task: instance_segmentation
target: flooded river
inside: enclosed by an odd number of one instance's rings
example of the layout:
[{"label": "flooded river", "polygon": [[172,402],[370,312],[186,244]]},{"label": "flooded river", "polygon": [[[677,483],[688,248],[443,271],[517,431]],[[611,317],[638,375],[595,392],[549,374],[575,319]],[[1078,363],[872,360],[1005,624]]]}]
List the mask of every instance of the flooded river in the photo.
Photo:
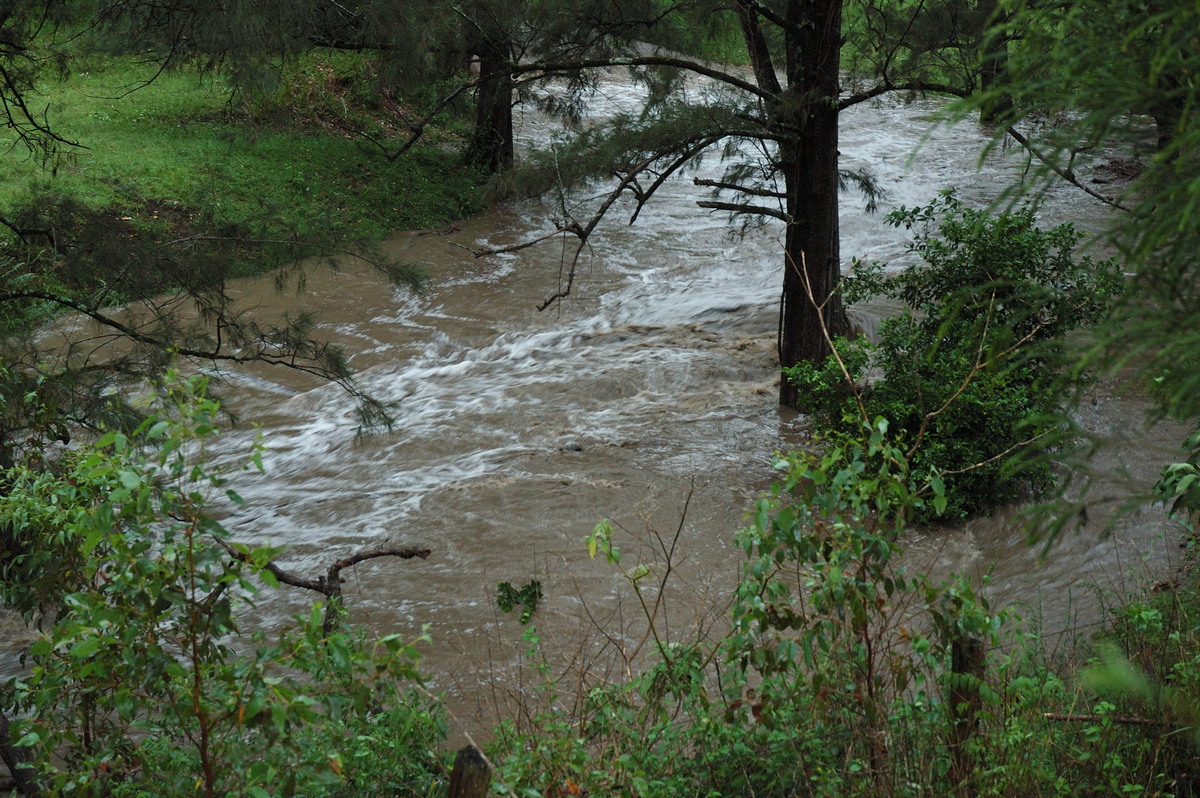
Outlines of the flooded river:
[{"label": "flooded river", "polygon": [[[238,287],[245,301],[272,308],[301,305],[320,312],[320,333],[345,346],[362,388],[393,407],[395,432],[359,440],[353,402],[341,389],[275,370],[227,373],[226,400],[243,419],[262,425],[267,473],[239,475],[234,485],[248,503],[227,521],[239,541],[287,545],[284,567],[313,577],[335,558],[387,541],[432,549],[425,561],[374,560],[344,575],[351,618],[374,632],[416,634],[427,624],[435,641],[424,664],[434,690],[447,691],[455,713],[467,724],[491,724],[528,682],[518,619],[495,608],[497,583],[540,580],[545,597],[534,618],[551,659],[598,669],[622,667],[622,656],[601,652],[602,631],[630,649],[640,641],[639,611],[619,570],[588,559],[584,538],[600,519],[612,519],[625,562],[664,560],[657,537],[676,542],[663,619],[677,637],[716,622],[725,610],[742,558],[732,540],[752,499],[772,482],[771,454],[804,441],[804,419],[776,405],[775,329],[782,268],[781,229],[769,226],[736,239],[723,216],[695,208],[702,195],[687,176],[671,181],[632,227],[617,214],[592,238],[570,298],[540,314],[535,307],[559,287],[565,249],[554,241],[511,255],[476,258],[468,250],[505,245],[552,228],[555,198],[497,207],[444,231],[398,234],[385,244],[393,256],[421,264],[431,276],[429,291],[414,296],[354,267],[311,273],[303,296],[279,297],[267,280]],[[1163,577],[1178,556],[1177,531],[1155,510],[1131,515],[1102,537],[1105,514],[1128,488],[1144,490],[1182,439],[1178,429],[1143,430],[1144,402],[1103,389],[1082,409],[1082,422],[1098,434],[1129,437],[1131,442],[1106,449],[1097,464],[1114,476],[1095,496],[1086,526],[1065,535],[1042,562],[1011,511],[954,528],[912,532],[908,555],[939,572],[991,573],[987,595],[998,605],[1020,604],[1042,617],[1047,636],[1086,627],[1099,617],[1096,588],[1122,590]],[[843,166],[870,168],[889,194],[882,207],[928,203],[940,189],[955,187],[969,203],[986,204],[1023,166],[1016,154],[998,153],[979,165],[987,135],[972,123],[932,126],[937,104],[885,102],[853,109],[842,118]],[[892,259],[902,257],[905,238],[847,194],[842,212],[843,258]],[[1044,219],[1099,230],[1106,210],[1078,190],[1063,186],[1045,197]],[[262,623],[279,626],[314,597],[288,590],[263,605]],[[246,452],[257,432],[245,426],[223,435],[215,456],[230,463]],[[637,89],[615,78],[604,84],[592,108],[601,114],[628,101]],[[519,127],[524,146],[544,144],[551,127],[529,112]],[[888,309],[867,307],[854,310],[866,328]],[[723,165],[712,159],[703,176],[718,177]]]}]

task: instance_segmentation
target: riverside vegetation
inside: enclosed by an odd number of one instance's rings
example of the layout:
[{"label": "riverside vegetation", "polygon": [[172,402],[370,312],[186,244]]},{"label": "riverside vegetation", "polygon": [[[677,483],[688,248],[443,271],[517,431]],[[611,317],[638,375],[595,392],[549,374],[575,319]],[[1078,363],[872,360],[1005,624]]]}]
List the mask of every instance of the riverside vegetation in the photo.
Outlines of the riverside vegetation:
[{"label": "riverside vegetation", "polygon": [[[778,455],[779,484],[752,507],[737,540],[747,557],[727,629],[697,638],[668,638],[659,601],[676,551],[667,538],[656,561],[629,562],[617,530],[601,522],[579,549],[620,569],[643,609],[650,649],[625,680],[562,679],[540,650],[533,588],[522,604],[530,659],[540,679],[522,716],[496,730],[487,748],[497,794],[525,796],[833,795],[1188,795],[1197,791],[1198,602],[1193,572],[1149,596],[1119,597],[1108,629],[1067,662],[1050,657],[1033,624],[990,606],[965,579],[938,584],[896,566],[909,524],[1049,487],[1043,453],[1064,454],[1074,431],[1048,419],[1075,385],[1060,356],[1063,336],[1116,311],[1139,318],[1105,265],[1075,262],[1071,230],[1038,231],[1030,212],[984,215],[945,198],[893,218],[916,229],[915,250],[928,262],[935,291],[911,272],[890,283],[868,275],[859,286],[895,292],[919,311],[890,325],[879,347],[834,342],[832,359],[793,371],[830,423],[820,452]],[[48,390],[57,372],[11,358],[0,371],[7,416],[22,426],[4,429],[2,601],[43,625],[23,673],[4,685],[5,755],[25,795],[440,795],[447,788],[446,716],[420,683],[419,653],[429,640],[367,639],[346,625],[334,595],[277,640],[239,631],[238,620],[266,590],[284,589],[270,549],[250,549],[229,538],[212,509],[237,502],[237,474],[219,474],[205,464],[204,445],[224,421],[203,380],[159,368],[154,405],[64,415],[71,384]],[[65,256],[84,275],[93,253],[45,248],[46,233],[103,219],[125,258],[151,257],[141,242],[187,239],[194,220],[221,223],[239,253],[264,266],[292,251],[271,243],[435,223],[476,206],[472,176],[435,148],[396,163],[397,175],[427,175],[429,204],[364,203],[339,161],[364,168],[320,113],[299,121],[277,106],[229,106],[194,80],[175,74],[174,90],[130,116],[87,95],[75,98],[89,135],[110,132],[148,167],[136,177],[84,154],[57,167],[71,188],[65,200],[43,201],[39,185],[9,196],[11,279],[22,256]],[[1200,443],[1192,437],[1184,460],[1166,468],[1157,495],[1185,519],[1200,510]],[[364,62],[302,61],[287,91],[341,103],[328,76],[357,74]],[[1182,358],[1158,382],[1168,411],[1187,417],[1191,372]],[[252,138],[287,156],[287,166],[227,168]],[[959,414],[1007,419],[995,429],[1018,436],[986,451]],[[1184,115],[1157,166],[1188,174],[1176,151],[1190,129]],[[46,311],[31,290],[8,318],[15,330]],[[327,215],[267,208],[257,198],[294,195]],[[1017,443],[1046,443],[1015,464],[1001,461]],[[177,146],[193,147],[199,169],[179,170]],[[985,473],[997,492],[978,493],[965,480]],[[315,164],[297,173],[293,151],[307,147]],[[119,60],[107,74],[145,75]],[[864,380],[866,363],[880,365],[883,381]],[[386,127],[386,107],[363,122]],[[226,247],[210,257],[233,263]],[[114,298],[136,297],[129,283]],[[144,151],[132,133],[148,131]]]}]

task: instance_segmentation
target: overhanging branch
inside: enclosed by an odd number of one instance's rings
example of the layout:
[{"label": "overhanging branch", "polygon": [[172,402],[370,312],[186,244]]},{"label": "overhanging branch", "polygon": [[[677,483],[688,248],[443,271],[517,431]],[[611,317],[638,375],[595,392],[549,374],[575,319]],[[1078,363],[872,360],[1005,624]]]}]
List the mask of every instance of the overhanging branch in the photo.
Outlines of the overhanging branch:
[{"label": "overhanging branch", "polygon": [[[576,274],[578,262],[591,234],[606,216],[623,193],[628,192],[635,196],[636,208],[630,219],[631,224],[635,221],[641,209],[668,177],[709,146],[731,134],[723,132],[701,136],[680,144],[672,150],[654,153],[638,162],[618,177],[618,184],[607,193],[598,209],[583,223],[574,220],[556,224],[555,230],[509,246],[479,250],[471,250],[476,257],[517,252],[564,233],[576,236],[578,241],[567,268],[565,285],[537,306],[538,311],[546,310],[553,303],[570,295]],[[660,172],[654,171],[656,180],[647,188],[643,190],[638,183],[638,178],[664,162],[666,166]]]},{"label": "overhanging branch", "polygon": [[279,348],[272,352],[267,349],[269,342],[264,340],[257,341],[258,349],[250,354],[237,354],[220,351],[220,343],[215,349],[200,349],[175,343],[140,331],[88,305],[64,296],[40,291],[0,292],[0,303],[25,300],[38,300],[52,303],[64,308],[73,310],[118,333],[126,339],[155,348],[198,360],[237,363],[260,363],[285,367],[325,379],[332,379],[356,396],[361,396],[360,392],[352,386],[345,375],[333,374],[318,366],[306,364],[300,360],[302,353]]},{"label": "overhanging branch", "polygon": [[853,106],[892,92],[908,92],[931,93],[963,98],[969,96],[970,91],[953,85],[921,81],[910,81],[902,83],[893,83],[889,81],[885,81],[872,87],[840,99],[837,106],[839,112]]},{"label": "overhanging branch", "polygon": [[696,186],[714,188],[735,191],[748,195],[781,199],[786,199],[786,193],[776,191],[709,179],[696,178],[692,181]]},{"label": "overhanging branch", "polygon": [[741,90],[767,101],[773,100],[775,95],[751,82],[705,64],[682,58],[658,55],[651,56],[619,57],[584,60],[562,63],[533,62],[513,65],[511,74],[515,76],[519,74],[541,73],[538,78],[551,76],[557,74],[567,74],[584,70],[617,67],[658,66],[678,69],[707,77],[716,81]]},{"label": "overhanging branch", "polygon": [[764,206],[749,204],[718,202],[714,201],[698,201],[696,206],[704,208],[725,211],[736,214],[749,214],[766,216],[778,219],[789,224],[792,220],[790,215],[780,210]]},{"label": "overhanging branch", "polygon": [[1028,139],[1013,127],[1009,126],[1006,130],[1007,135],[1012,138],[1032,155],[1060,177],[1096,199],[1115,208],[1132,213],[1131,209],[1112,198],[1102,194],[1081,183],[1073,174],[1055,164]]}]

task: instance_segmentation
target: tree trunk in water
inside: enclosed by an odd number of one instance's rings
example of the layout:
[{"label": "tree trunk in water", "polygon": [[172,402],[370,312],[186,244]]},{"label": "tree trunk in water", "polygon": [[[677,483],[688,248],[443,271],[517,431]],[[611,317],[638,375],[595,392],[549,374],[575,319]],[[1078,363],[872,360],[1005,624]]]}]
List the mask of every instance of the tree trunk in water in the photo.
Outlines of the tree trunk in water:
[{"label": "tree trunk in water", "polygon": [[466,153],[467,162],[494,175],[511,165],[514,157],[513,132],[513,86],[509,64],[508,37],[495,20],[479,24],[487,27],[476,27],[468,38],[471,48],[479,63],[479,83],[475,98],[476,104],[475,126]]},{"label": "tree trunk in water", "polygon": [[[840,297],[834,293],[840,279],[838,204],[838,131],[839,59],[842,0],[789,0],[787,16],[794,24],[787,35],[788,85],[779,101],[776,120],[785,136],[780,142],[780,166],[785,180],[789,221],[785,242],[785,270],[781,300],[778,347],[782,369],[803,361],[820,362],[831,352],[825,335],[844,335],[849,327]],[[795,408],[798,399],[796,387],[781,377],[780,404]]]},{"label": "tree trunk in water", "polygon": [[[1000,28],[1008,22],[1009,15],[1000,11],[997,0],[992,0],[985,25],[991,24],[992,31],[984,30],[984,50],[980,76],[981,88],[985,94],[994,92],[995,86],[1001,83],[1007,67],[1009,34]],[[1010,94],[1004,92],[995,95],[986,100],[980,110],[980,122],[984,124],[1001,123],[1013,111],[1013,101]]]},{"label": "tree trunk in water", "polygon": [[1161,153],[1169,149],[1174,140],[1180,125],[1187,111],[1185,101],[1186,93],[1182,91],[1182,79],[1173,71],[1164,71],[1158,78],[1158,93],[1155,97],[1155,101],[1149,112],[1156,126],[1156,149]]}]

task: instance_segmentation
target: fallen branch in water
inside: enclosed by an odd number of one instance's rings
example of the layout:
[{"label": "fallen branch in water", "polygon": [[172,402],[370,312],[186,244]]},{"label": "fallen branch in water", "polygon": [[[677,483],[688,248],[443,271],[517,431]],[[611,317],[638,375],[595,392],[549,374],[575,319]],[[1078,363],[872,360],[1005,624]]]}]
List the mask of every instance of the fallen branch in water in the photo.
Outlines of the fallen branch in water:
[{"label": "fallen branch in water", "polygon": [[[359,552],[336,561],[329,566],[325,575],[312,579],[301,577],[284,570],[271,561],[264,566],[280,583],[315,591],[327,597],[328,602],[325,609],[323,631],[327,635],[332,632],[341,603],[342,590],[340,572],[345,568],[372,559],[384,557],[397,557],[403,559],[426,558],[431,554],[431,550],[414,547],[380,547]],[[225,541],[218,539],[218,543],[233,557],[243,562],[251,562],[249,554],[241,551]]]}]

